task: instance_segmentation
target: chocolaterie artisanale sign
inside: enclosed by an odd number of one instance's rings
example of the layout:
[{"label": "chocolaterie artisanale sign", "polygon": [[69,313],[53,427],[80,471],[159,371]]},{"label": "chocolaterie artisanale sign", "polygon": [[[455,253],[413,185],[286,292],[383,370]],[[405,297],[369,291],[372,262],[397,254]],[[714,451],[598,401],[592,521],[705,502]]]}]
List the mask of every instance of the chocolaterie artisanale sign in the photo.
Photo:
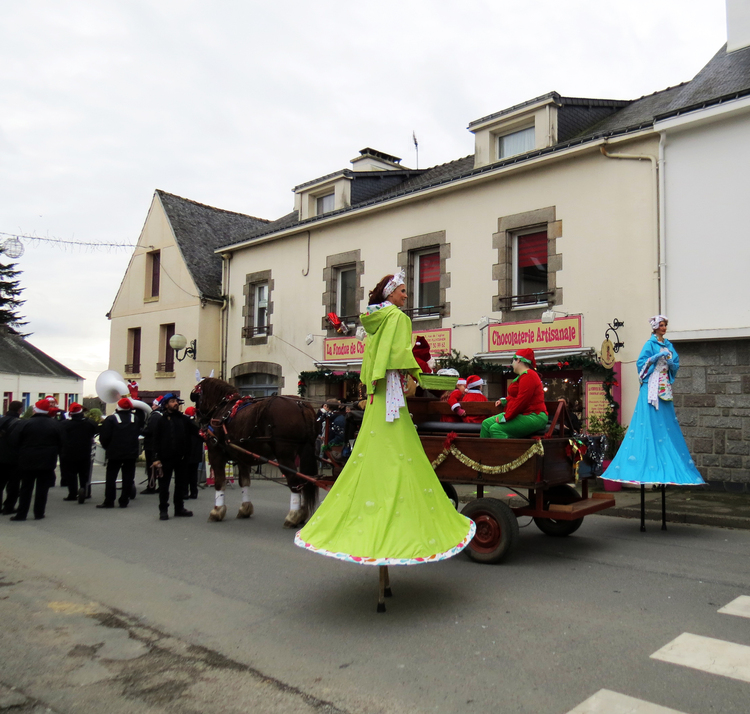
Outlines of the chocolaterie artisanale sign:
[{"label": "chocolaterie artisanale sign", "polygon": [[582,320],[581,315],[556,318],[553,323],[546,324],[539,321],[530,321],[496,324],[490,324],[488,331],[488,352],[499,352],[514,351],[521,348],[531,348],[535,350],[577,348],[582,346]]}]

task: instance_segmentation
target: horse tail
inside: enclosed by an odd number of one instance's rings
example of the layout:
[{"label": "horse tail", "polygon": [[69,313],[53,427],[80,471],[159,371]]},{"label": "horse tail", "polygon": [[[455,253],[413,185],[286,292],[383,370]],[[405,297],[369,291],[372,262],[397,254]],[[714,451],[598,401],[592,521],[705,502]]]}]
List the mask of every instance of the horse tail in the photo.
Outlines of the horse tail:
[{"label": "horse tail", "polygon": [[[314,439],[305,441],[299,453],[300,465],[300,472],[309,475],[317,475],[317,460],[315,456]],[[306,480],[301,488],[304,495],[305,503],[309,506],[311,510],[316,507],[318,500],[318,486]]]}]

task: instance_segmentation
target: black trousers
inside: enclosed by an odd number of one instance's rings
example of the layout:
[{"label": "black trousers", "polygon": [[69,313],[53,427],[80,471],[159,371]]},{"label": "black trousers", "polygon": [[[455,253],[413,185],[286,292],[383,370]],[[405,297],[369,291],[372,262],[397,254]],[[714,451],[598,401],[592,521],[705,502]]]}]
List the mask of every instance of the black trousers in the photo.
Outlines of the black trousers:
[{"label": "black trousers", "polygon": [[21,482],[17,516],[20,519],[27,516],[31,504],[32,494],[34,492],[34,503],[33,510],[35,518],[42,518],[45,513],[48,491],[55,481],[55,469],[45,470],[21,470]]},{"label": "black trousers", "polygon": [[175,483],[174,487],[173,498],[175,513],[184,510],[184,496],[187,485],[187,475],[188,463],[184,460],[178,461],[162,461],[162,475],[159,481],[159,508],[160,512],[167,512],[169,508],[169,492],[172,475],[174,474]]},{"label": "black trousers", "polygon": [[5,500],[2,504],[2,510],[8,512],[12,511],[16,506],[18,499],[20,489],[21,475],[17,464],[10,464],[2,463],[0,466],[0,501],[5,490]]},{"label": "black trousers", "polygon": [[114,505],[117,492],[116,485],[117,477],[120,471],[122,471],[122,488],[119,503],[122,505],[127,505],[130,499],[130,495],[133,487],[135,476],[136,458],[131,459],[108,459],[107,463],[105,481],[105,497],[104,502],[108,504]]},{"label": "black trousers", "polygon": [[190,462],[186,464],[186,475],[184,489],[185,498],[192,496],[194,499],[198,494],[198,472],[200,464],[199,462]]},{"label": "black trousers", "polygon": [[67,484],[68,492],[70,497],[77,497],[79,488],[86,488],[89,481],[91,470],[91,457],[86,457],[82,459],[65,459],[60,461],[61,479],[61,484]]}]

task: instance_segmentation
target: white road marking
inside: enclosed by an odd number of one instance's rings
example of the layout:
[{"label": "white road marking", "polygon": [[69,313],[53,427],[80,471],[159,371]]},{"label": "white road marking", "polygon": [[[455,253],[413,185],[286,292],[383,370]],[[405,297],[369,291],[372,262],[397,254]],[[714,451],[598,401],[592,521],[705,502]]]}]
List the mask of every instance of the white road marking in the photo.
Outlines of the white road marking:
[{"label": "white road marking", "polygon": [[683,633],[671,642],[653,654],[652,658],[743,681],[750,682],[750,647],[720,640],[687,633]]},{"label": "white road marking", "polygon": [[605,689],[601,689],[591,697],[567,713],[569,714],[684,714],[681,712]]},{"label": "white road marking", "polygon": [[718,610],[718,613],[734,615],[742,617],[750,618],[750,596],[740,596],[725,606]]}]

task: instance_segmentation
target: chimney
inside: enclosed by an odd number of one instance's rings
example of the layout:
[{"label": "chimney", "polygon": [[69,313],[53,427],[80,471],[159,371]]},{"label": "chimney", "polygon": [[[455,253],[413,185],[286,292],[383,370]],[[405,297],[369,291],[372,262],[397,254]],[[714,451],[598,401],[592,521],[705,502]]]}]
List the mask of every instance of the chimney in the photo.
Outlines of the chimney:
[{"label": "chimney", "polygon": [[726,0],[727,24],[727,52],[732,52],[750,46],[750,4],[745,0]]},{"label": "chimney", "polygon": [[369,147],[360,150],[360,155],[351,161],[353,171],[371,171],[400,169],[401,158],[387,154]]}]

